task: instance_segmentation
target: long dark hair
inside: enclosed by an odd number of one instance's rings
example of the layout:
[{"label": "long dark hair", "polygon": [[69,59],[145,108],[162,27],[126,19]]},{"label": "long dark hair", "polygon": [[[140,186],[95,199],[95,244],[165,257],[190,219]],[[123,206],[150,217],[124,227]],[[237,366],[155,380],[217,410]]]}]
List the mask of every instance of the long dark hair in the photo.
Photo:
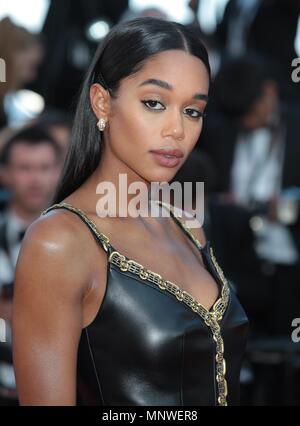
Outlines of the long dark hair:
[{"label": "long dark hair", "polygon": [[166,50],[177,49],[187,52],[197,57],[205,64],[210,78],[210,68],[207,51],[198,36],[191,30],[179,23],[150,17],[143,17],[120,23],[112,28],[98,47],[83,83],[76,111],[71,140],[62,171],[60,181],[53,199],[51,203],[59,203],[77,189],[92,174],[99,164],[101,157],[101,134],[96,126],[97,119],[91,108],[89,93],[92,84],[98,83],[108,90],[112,98],[116,98],[121,80],[139,71],[150,57]]}]

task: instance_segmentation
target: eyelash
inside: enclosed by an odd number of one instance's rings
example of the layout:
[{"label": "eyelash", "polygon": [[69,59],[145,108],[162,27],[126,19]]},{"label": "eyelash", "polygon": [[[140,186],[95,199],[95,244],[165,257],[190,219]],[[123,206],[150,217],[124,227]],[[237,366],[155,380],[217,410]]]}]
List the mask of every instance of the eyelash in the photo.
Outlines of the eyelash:
[{"label": "eyelash", "polygon": [[[152,102],[158,103],[162,105],[163,105],[161,102],[153,99],[146,99],[141,101],[146,107],[147,108],[151,110],[158,111],[162,111],[162,109],[158,109],[152,108],[147,105],[147,103]],[[190,115],[190,118],[197,120],[201,120],[199,119],[202,118],[206,116],[206,114],[207,113],[203,112],[193,109],[189,108],[187,109],[198,113],[199,115],[196,117]]]}]

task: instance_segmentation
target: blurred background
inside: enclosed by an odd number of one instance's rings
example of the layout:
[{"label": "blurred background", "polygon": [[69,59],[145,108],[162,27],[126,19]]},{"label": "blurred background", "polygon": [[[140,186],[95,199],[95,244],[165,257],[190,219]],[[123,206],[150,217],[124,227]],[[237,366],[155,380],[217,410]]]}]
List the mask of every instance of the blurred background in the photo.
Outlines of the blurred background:
[{"label": "blurred background", "polygon": [[73,116],[81,82],[98,44],[114,24],[139,16],[149,16],[181,22],[193,29],[204,42],[209,52],[213,81],[203,132],[192,154],[173,180],[205,183],[205,209],[204,226],[207,237],[212,243],[221,266],[247,312],[250,322],[250,336],[241,375],[241,404],[246,405],[300,405],[300,221],[299,210],[300,188],[300,82],[293,81],[292,72],[298,73],[291,61],[300,56],[300,0],[75,0],[52,0],[0,0],[0,59],[4,59],[6,67],[0,70],[0,317],[6,320],[6,342],[0,342],[0,405],[18,405],[12,359],[10,325],[15,263],[26,228],[48,206],[57,184],[70,139]]}]

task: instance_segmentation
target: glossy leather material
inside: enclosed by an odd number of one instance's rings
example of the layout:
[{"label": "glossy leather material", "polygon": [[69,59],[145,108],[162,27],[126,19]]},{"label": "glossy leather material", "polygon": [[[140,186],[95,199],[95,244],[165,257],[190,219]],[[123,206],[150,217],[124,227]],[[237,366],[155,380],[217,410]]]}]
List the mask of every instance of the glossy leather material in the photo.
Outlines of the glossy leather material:
[{"label": "glossy leather material", "polygon": [[[145,406],[158,405],[179,406],[192,405],[196,406],[207,405],[211,406],[218,405],[218,384],[216,378],[216,347],[212,332],[201,316],[174,295],[161,289],[158,285],[128,270],[122,270],[113,263],[108,262],[106,292],[101,306],[93,322],[82,331],[78,352],[78,394],[80,403],[84,405],[129,406],[141,405]],[[219,323],[224,345],[224,357],[226,361],[227,401],[228,405],[237,405],[239,401],[239,378],[242,359],[246,344],[248,321],[245,313],[234,293],[229,284],[229,297],[224,314]],[[222,282],[220,275],[212,259],[209,242],[201,249],[204,263],[221,288]],[[113,249],[108,246],[107,253],[109,258]],[[95,231],[89,226],[98,241]]]}]

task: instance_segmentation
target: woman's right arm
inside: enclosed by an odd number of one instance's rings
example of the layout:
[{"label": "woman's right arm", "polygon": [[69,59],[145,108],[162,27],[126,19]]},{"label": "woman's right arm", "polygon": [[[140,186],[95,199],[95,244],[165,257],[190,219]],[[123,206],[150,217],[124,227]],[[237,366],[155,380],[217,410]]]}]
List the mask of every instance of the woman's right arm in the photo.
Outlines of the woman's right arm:
[{"label": "woman's right arm", "polygon": [[88,269],[84,251],[80,247],[80,238],[78,239],[76,226],[61,215],[58,219],[55,215],[39,219],[29,226],[24,238],[17,262],[14,287],[13,314],[13,359],[20,405],[76,405],[76,382],[77,350],[82,328],[82,302],[89,280]]}]

